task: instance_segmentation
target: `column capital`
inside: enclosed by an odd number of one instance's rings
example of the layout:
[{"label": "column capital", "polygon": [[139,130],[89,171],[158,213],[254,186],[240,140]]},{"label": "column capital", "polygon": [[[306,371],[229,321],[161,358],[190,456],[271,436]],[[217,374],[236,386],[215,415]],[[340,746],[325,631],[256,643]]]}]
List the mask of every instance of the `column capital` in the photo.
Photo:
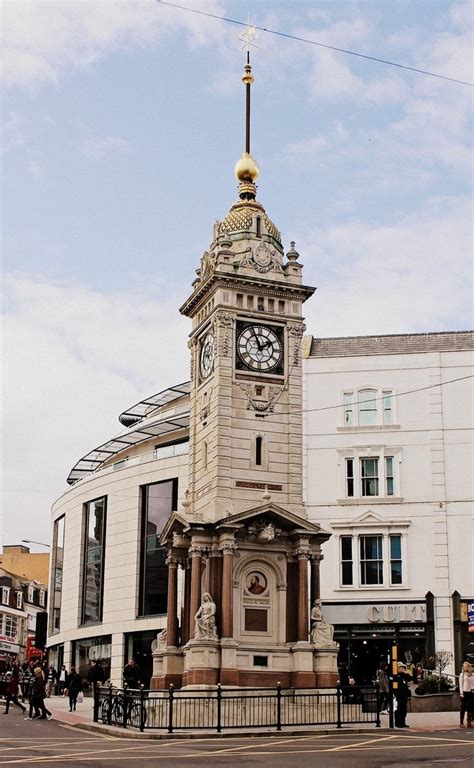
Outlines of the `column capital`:
[{"label": "column capital", "polygon": [[299,560],[309,560],[310,556],[310,554],[306,549],[302,549],[298,548],[293,551],[293,555]]}]

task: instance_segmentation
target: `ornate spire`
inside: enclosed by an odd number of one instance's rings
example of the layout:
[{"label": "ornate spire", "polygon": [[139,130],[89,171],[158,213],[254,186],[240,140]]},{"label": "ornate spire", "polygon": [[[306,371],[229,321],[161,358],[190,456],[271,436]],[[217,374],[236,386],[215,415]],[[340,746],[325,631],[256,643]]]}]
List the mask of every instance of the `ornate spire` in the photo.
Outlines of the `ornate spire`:
[{"label": "ornate spire", "polygon": [[236,177],[239,182],[239,197],[243,200],[254,200],[256,196],[256,187],[255,182],[259,174],[259,168],[257,163],[252,156],[250,150],[250,117],[251,95],[251,85],[254,81],[250,59],[250,54],[248,47],[252,44],[252,40],[255,36],[254,28],[248,27],[245,34],[245,42],[247,46],[247,57],[242,78],[245,87],[246,95],[245,120],[245,137],[244,152],[242,156],[235,166],[235,173]]}]

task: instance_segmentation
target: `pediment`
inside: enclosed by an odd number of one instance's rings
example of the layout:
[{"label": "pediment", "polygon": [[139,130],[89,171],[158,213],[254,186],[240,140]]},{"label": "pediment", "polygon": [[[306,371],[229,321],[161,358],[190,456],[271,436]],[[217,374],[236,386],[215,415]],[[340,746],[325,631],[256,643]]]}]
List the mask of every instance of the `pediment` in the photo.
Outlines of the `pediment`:
[{"label": "pediment", "polygon": [[335,529],[360,528],[384,528],[397,526],[398,527],[408,527],[411,521],[407,519],[397,518],[388,518],[376,513],[372,510],[368,510],[360,515],[350,519],[331,521],[331,528]]},{"label": "pediment", "polygon": [[260,518],[267,520],[283,530],[287,532],[297,531],[306,532],[311,535],[320,534],[328,536],[331,535],[322,530],[318,524],[311,523],[306,519],[292,513],[277,504],[269,502],[231,516],[216,522],[216,528],[231,526],[244,526],[255,521]]},{"label": "pediment", "polygon": [[168,519],[160,535],[160,543],[165,544],[168,539],[174,534],[181,535],[189,526],[189,522],[177,512],[173,512]]}]

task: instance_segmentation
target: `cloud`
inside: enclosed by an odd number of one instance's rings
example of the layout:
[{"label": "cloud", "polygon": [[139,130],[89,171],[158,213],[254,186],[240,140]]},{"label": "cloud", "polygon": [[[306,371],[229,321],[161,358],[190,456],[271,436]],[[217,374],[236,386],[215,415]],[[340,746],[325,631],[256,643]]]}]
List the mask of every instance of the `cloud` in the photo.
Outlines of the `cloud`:
[{"label": "cloud", "polygon": [[308,330],[318,336],[337,336],[469,329],[472,325],[473,297],[473,276],[469,243],[471,243],[470,200],[465,198],[437,198],[427,202],[415,214],[405,214],[386,226],[371,226],[365,222],[356,222],[319,228],[308,233],[298,245],[306,266],[305,280],[319,286],[318,293],[306,310]]},{"label": "cloud", "polygon": [[32,532],[41,530],[48,541],[49,506],[65,486],[65,478],[75,462],[88,451],[124,429],[118,421],[118,414],[144,397],[188,378],[189,368],[186,338],[190,323],[176,311],[181,299],[170,286],[160,288],[153,300],[142,295],[124,294],[106,294],[81,286],[47,282],[29,275],[10,275],[5,278],[4,300],[5,310],[4,326],[3,409],[4,487],[29,492],[7,493],[3,503],[6,544],[34,536]]},{"label": "cloud", "polygon": [[[184,13],[161,5],[153,0],[140,0],[136,3],[125,0],[69,0],[43,2],[6,2],[3,7],[3,36],[4,62],[3,77],[8,85],[31,87],[44,82],[58,83],[68,71],[88,67],[112,51],[119,49],[142,48],[157,45],[171,32],[181,28],[186,32],[190,45],[204,45],[219,35],[219,28],[215,21],[196,14]],[[220,5],[213,0],[194,2],[193,7],[220,15]]]},{"label": "cloud", "polygon": [[80,144],[80,151],[87,158],[98,161],[107,160],[117,156],[129,154],[133,151],[133,147],[128,140],[119,136],[106,135],[102,136],[90,136],[82,140]]}]

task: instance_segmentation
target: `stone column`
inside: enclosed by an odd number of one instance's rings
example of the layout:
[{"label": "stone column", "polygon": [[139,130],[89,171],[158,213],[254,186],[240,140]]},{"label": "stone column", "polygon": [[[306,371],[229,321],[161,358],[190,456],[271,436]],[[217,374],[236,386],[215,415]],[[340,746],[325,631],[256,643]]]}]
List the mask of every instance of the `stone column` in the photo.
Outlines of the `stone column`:
[{"label": "stone column", "polygon": [[191,559],[191,586],[189,624],[189,630],[190,639],[194,638],[194,617],[200,606],[201,602],[201,569],[202,547],[190,547],[189,552]]},{"label": "stone column", "polygon": [[173,647],[177,647],[178,635],[177,608],[177,577],[178,561],[171,557],[168,560],[168,582],[167,605],[167,645]]},{"label": "stone column", "polygon": [[181,644],[185,645],[191,637],[191,619],[190,615],[191,593],[191,567],[188,559],[183,567],[184,567],[184,606],[182,626],[182,633]]},{"label": "stone column", "polygon": [[315,601],[320,598],[320,563],[323,558],[322,554],[313,554],[311,557],[311,574],[310,597],[310,601],[312,607]]},{"label": "stone column", "polygon": [[297,636],[298,641],[308,641],[308,588],[307,565],[308,556],[306,552],[299,552],[298,555],[298,638]]},{"label": "stone column", "polygon": [[234,547],[231,545],[226,545],[223,550],[222,592],[222,619],[221,634],[222,638],[232,638],[233,633],[233,561]]}]

